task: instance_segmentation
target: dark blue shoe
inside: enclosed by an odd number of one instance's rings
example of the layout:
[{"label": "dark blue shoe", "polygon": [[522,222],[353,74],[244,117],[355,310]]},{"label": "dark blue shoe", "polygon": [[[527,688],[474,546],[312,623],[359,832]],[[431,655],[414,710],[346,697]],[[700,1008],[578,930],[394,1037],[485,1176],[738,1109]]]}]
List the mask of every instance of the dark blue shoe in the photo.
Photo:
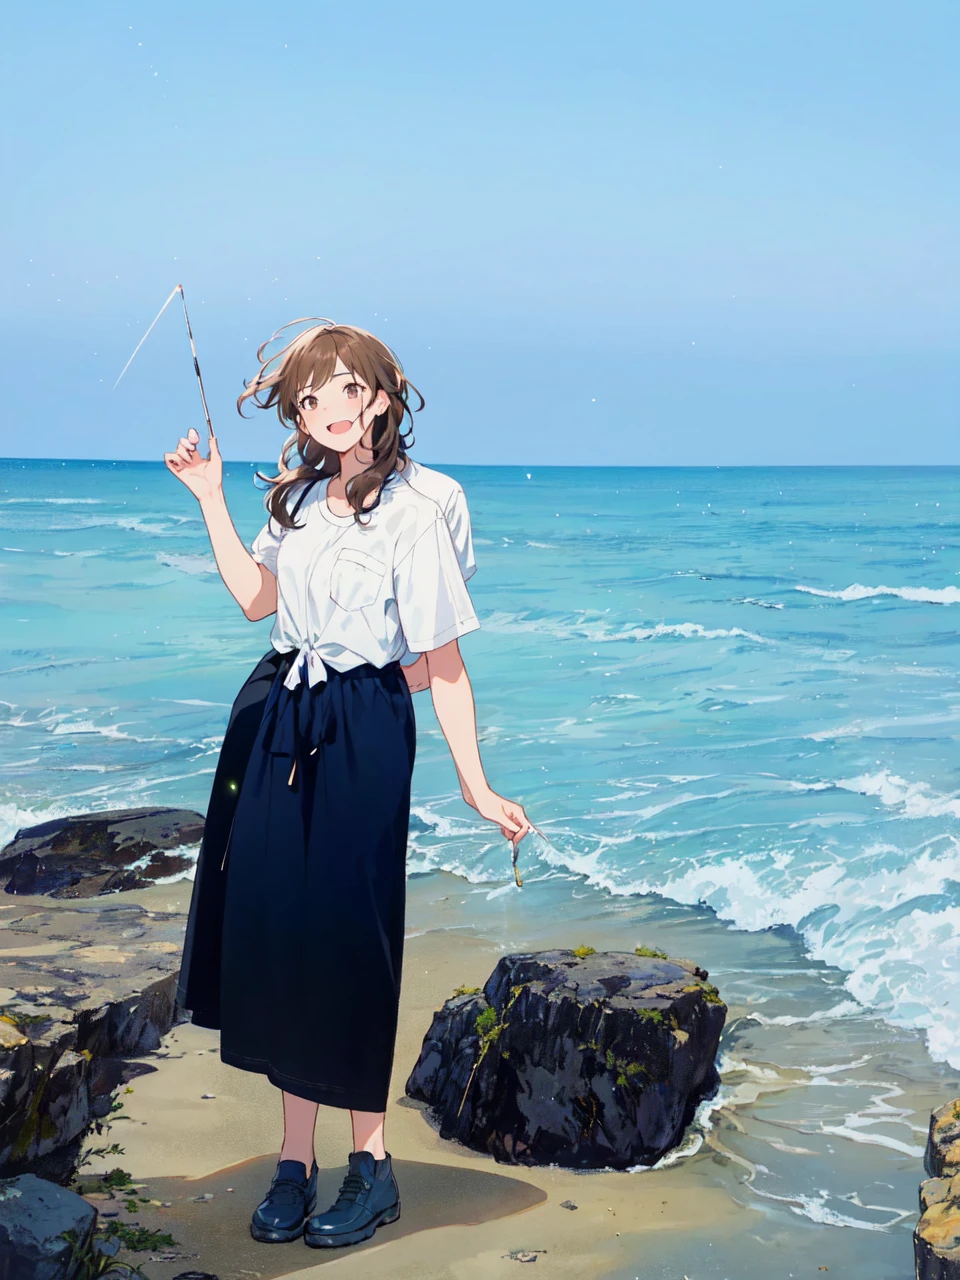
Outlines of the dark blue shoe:
[{"label": "dark blue shoe", "polygon": [[296,1239],[302,1234],[306,1220],[316,1207],[316,1189],[318,1169],[315,1159],[308,1179],[304,1162],[295,1160],[280,1160],[269,1191],[264,1199],[255,1209],[251,1222],[251,1234],[255,1240],[266,1242],[286,1242]]},{"label": "dark blue shoe", "polygon": [[396,1221],[400,1215],[399,1191],[392,1169],[390,1153],[382,1160],[376,1160],[368,1150],[349,1154],[349,1170],[344,1179],[335,1204],[324,1213],[309,1216],[304,1229],[305,1244],[315,1247],[336,1247],[358,1243],[373,1236],[377,1227]]}]

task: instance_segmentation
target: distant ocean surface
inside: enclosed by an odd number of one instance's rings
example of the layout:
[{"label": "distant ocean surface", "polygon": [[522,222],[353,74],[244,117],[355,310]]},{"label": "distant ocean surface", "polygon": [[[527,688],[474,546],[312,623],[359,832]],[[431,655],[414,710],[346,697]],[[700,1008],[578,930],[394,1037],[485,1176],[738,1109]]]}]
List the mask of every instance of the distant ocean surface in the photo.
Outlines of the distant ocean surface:
[{"label": "distant ocean surface", "polygon": [[[562,880],[574,898],[594,897],[599,911],[624,895],[656,893],[681,904],[705,904],[740,931],[792,925],[809,954],[846,974],[835,1015],[863,1005],[894,1025],[924,1030],[932,1057],[960,1067],[960,647],[960,553],[958,469],[638,469],[451,467],[470,503],[479,570],[469,585],[483,628],[461,642],[477,701],[481,750],[491,786],[522,804],[548,839],[527,838],[520,849],[527,894]],[[0,840],[22,826],[72,812],[149,804],[183,805],[204,811],[230,703],[268,642],[270,622],[247,623],[218,577],[196,503],[160,463],[0,461]],[[480,915],[514,890],[506,841],[464,805],[427,693],[415,697],[420,732],[408,870],[449,869],[491,889],[478,897]],[[236,525],[248,545],[265,520],[252,464],[228,464],[225,487]]]}]

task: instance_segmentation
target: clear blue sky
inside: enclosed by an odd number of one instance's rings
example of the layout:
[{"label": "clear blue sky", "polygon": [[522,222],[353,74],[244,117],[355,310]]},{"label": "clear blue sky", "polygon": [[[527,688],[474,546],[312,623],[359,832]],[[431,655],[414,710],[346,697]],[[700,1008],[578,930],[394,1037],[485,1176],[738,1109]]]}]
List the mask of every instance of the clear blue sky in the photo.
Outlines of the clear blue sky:
[{"label": "clear blue sky", "polygon": [[792,0],[570,3],[339,3],[287,0],[275,10],[246,2],[58,3],[9,6],[4,19],[5,194],[0,211],[5,283],[0,324],[6,358],[2,455],[157,459],[190,425],[203,426],[182,318],[171,306],[115,392],[111,384],[173,285],[184,282],[220,445],[226,457],[273,459],[284,435],[273,414],[242,422],[233,406],[258,344],[286,320],[317,313],[370,328],[391,343],[428,402],[417,423],[417,457],[431,462],[575,464],[959,463],[957,83],[960,9],[948,1]]}]

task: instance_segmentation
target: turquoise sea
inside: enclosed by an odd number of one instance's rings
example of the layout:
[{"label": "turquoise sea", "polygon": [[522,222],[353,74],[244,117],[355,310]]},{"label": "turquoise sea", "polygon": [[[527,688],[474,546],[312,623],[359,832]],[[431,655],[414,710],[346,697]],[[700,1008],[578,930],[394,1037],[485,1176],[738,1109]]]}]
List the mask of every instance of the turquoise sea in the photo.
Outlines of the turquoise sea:
[{"label": "turquoise sea", "polygon": [[[470,917],[481,929],[521,901],[528,916],[566,912],[585,942],[591,923],[643,903],[646,940],[656,943],[686,920],[711,956],[711,972],[731,1006],[720,1098],[702,1109],[690,1151],[718,1141],[725,1109],[745,1130],[726,1145],[753,1202],[783,1207],[784,1221],[849,1226],[877,1252],[867,1276],[908,1275],[908,1251],[894,1264],[882,1236],[909,1243],[926,1116],[896,1100],[907,1086],[877,1061],[891,1047],[912,1087],[947,1090],[960,1070],[960,652],[955,639],[960,610],[960,469],[647,469],[440,467],[463,484],[472,513],[478,570],[469,587],[483,627],[461,643],[474,688],[481,750],[491,785],[522,804],[546,837],[521,845],[522,892],[513,885],[507,842],[466,807],[426,692],[415,698],[420,733],[408,867],[411,875],[451,870],[471,881]],[[155,802],[204,809],[229,704],[267,643],[270,622],[247,623],[218,578],[195,501],[160,463],[12,461],[0,462],[0,839],[47,816]],[[265,520],[252,464],[232,464],[224,482],[236,525],[248,544]],[[792,1086],[818,1105],[758,1116],[759,1099],[775,1096],[781,1111]]]}]

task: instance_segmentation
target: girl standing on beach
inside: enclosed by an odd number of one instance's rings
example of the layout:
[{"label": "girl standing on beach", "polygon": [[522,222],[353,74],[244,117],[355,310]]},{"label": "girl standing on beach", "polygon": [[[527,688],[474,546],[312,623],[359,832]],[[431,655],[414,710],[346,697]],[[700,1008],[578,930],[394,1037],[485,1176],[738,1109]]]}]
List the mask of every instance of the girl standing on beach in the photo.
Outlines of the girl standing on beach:
[{"label": "girl standing on beach", "polygon": [[[248,552],[233,527],[222,491],[222,464],[215,438],[204,460],[192,429],[164,462],[198,499],[222,578],[250,621],[276,613],[269,651],[240,693],[221,753],[210,806],[224,787],[236,797],[228,831],[209,830],[201,849],[187,935],[180,994],[206,993],[192,1020],[220,1028],[222,1061],[265,1076],[284,1093],[284,1140],[271,1189],[252,1217],[251,1232],[260,1241],[304,1240],[321,1248],[356,1243],[399,1216],[399,1193],[382,1133],[396,1036],[404,932],[405,862],[416,732],[410,688],[428,687],[457,770],[464,799],[517,846],[531,827],[522,806],[495,793],[486,782],[478,749],[473,698],[457,639],[478,627],[445,514],[427,483],[411,484],[401,429],[411,387],[390,349],[364,329],[324,322],[306,330],[266,363],[238,400],[277,410],[281,422],[293,427],[266,502],[271,516]],[[316,1214],[315,1120],[319,1103],[351,1110],[354,1148],[337,1202],[325,1213]],[[208,855],[220,843],[223,854],[218,867]],[[423,656],[406,668],[400,659],[413,653]]]}]

